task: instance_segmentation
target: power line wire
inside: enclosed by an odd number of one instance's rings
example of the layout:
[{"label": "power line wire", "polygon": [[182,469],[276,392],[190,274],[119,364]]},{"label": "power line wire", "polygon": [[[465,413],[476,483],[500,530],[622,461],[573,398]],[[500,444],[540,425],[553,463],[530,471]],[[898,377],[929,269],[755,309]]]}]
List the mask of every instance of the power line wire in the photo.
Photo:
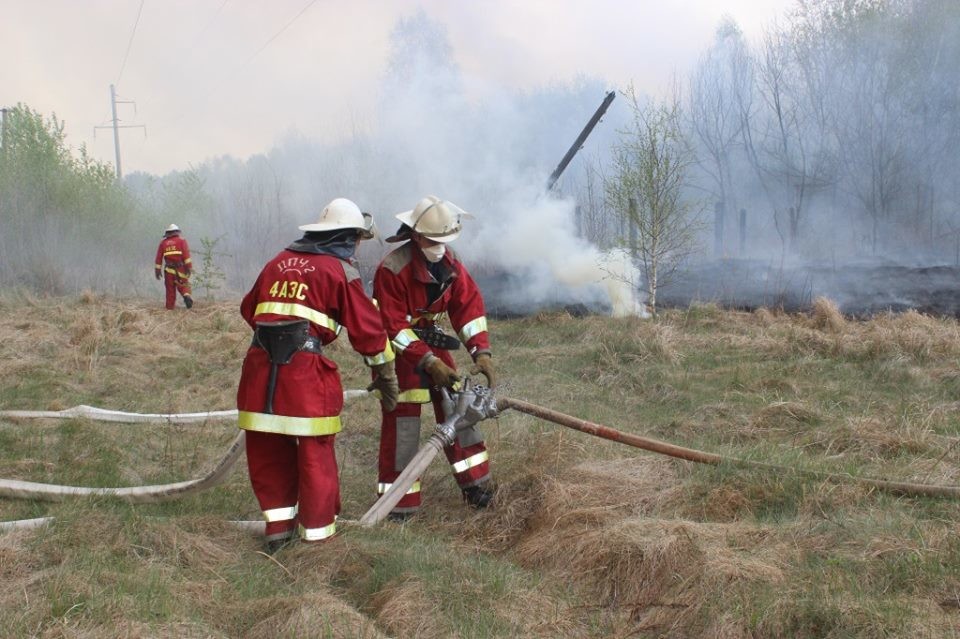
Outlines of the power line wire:
[{"label": "power line wire", "polygon": [[262,45],[244,64],[244,66],[249,63],[254,59],[268,46],[287,29],[304,13],[314,4],[318,1],[316,0],[312,0],[305,6],[284,26]]},{"label": "power line wire", "polygon": [[192,43],[188,48],[188,51],[192,51],[200,41],[202,37],[214,23],[224,7],[230,0],[223,0],[213,15],[201,29],[197,34]]},{"label": "power line wire", "polygon": [[[242,64],[237,67],[230,75],[235,75],[241,72],[243,68],[251,62],[264,50],[285,31],[297,21],[317,0],[310,0],[299,12],[280,29],[275,33],[262,45]],[[161,128],[168,127],[175,122],[179,120],[187,114],[189,110],[185,109],[160,124]],[[227,4],[225,0],[223,4]],[[198,98],[204,95],[199,95]]]},{"label": "power line wire", "polygon": [[141,0],[136,18],[128,43],[121,67],[117,79],[114,84],[118,87],[127,62],[127,61],[132,45],[142,12],[145,0]]}]

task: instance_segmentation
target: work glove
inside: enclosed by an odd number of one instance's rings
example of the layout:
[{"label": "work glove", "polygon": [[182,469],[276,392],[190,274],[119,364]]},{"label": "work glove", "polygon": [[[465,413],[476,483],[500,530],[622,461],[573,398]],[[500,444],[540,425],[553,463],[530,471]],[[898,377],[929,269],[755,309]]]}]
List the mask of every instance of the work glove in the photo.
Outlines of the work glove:
[{"label": "work glove", "polygon": [[458,390],[460,379],[459,375],[439,358],[433,355],[427,361],[423,366],[424,371],[429,375],[434,385],[441,388],[447,388],[453,390]]},{"label": "work glove", "polygon": [[161,271],[157,270],[155,270],[155,277],[158,281],[159,280],[162,278],[161,273]]},{"label": "work glove", "polygon": [[396,409],[399,396],[399,388],[393,362],[375,365],[371,367],[374,374],[374,378],[367,388],[368,391],[379,391],[383,410],[386,412],[391,412]]},{"label": "work glove", "polygon": [[474,366],[470,370],[471,375],[483,374],[486,378],[488,387],[493,388],[495,384],[495,379],[494,366],[492,362],[492,356],[488,353],[482,353],[477,356]]}]

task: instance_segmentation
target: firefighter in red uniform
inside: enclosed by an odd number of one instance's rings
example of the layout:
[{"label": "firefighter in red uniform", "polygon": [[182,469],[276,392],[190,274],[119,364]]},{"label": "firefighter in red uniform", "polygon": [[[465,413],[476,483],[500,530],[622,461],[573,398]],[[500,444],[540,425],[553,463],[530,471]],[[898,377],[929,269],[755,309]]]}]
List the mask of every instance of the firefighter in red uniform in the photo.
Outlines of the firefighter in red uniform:
[{"label": "firefighter in red uniform", "polygon": [[[421,200],[413,210],[395,215],[402,223],[399,231],[388,242],[410,240],[387,255],[375,271],[374,297],[379,306],[384,325],[398,355],[396,366],[401,395],[394,411],[383,405],[380,443],[378,492],[383,495],[419,448],[421,406],[432,402],[437,423],[444,421],[440,388],[458,389],[460,381],[451,352],[460,347],[460,341],[442,331],[438,324],[446,315],[475,363],[471,374],[483,373],[490,388],[495,383],[483,297],[465,266],[446,245],[459,236],[462,219],[471,216],[451,203],[429,196]],[[467,502],[478,509],[488,506],[492,498],[488,454],[480,431],[475,427],[460,433],[453,444],[444,450],[454,476]],[[402,520],[417,512],[421,503],[419,480],[390,513],[390,519]]]},{"label": "firefighter in red uniform", "polygon": [[190,309],[193,305],[192,294],[189,279],[192,269],[192,261],[188,244],[186,239],[182,237],[180,228],[175,224],[171,224],[165,229],[164,237],[157,249],[155,261],[155,277],[159,280],[163,276],[165,287],[165,308],[170,311],[175,307],[176,295],[178,291],[182,297],[186,308]]},{"label": "firefighter in red uniform", "polygon": [[343,391],[336,364],[322,352],[345,328],[351,345],[373,370],[373,382],[368,390],[378,390],[385,410],[394,410],[398,391],[394,362],[395,355],[376,308],[364,291],[360,275],[350,261],[361,239],[373,237],[372,221],[352,201],[338,197],[324,208],[317,222],[298,227],[306,233],[267,263],[241,305],[241,314],[255,332],[244,361],[237,396],[239,427],[246,430],[246,450],[252,487],[265,517],[267,546],[271,551],[298,533],[304,542],[328,539],[336,533],[336,517],[340,509],[338,470],[334,450],[334,437],[341,429]]}]

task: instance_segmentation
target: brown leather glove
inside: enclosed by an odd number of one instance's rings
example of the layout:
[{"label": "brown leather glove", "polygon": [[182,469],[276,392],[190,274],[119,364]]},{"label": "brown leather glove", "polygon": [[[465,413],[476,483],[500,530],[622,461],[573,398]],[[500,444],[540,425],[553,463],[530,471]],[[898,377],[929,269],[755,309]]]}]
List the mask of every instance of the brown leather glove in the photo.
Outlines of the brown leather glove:
[{"label": "brown leather glove", "polygon": [[455,390],[460,381],[459,375],[439,358],[435,356],[431,356],[423,366],[424,371],[430,376],[433,384],[438,387]]},{"label": "brown leather glove", "polygon": [[482,353],[476,357],[474,366],[470,370],[471,375],[483,374],[486,378],[488,388],[494,388],[496,377],[494,371],[494,367],[491,355],[487,353]]},{"label": "brown leather glove", "polygon": [[387,363],[372,366],[371,368],[375,375],[373,380],[367,388],[368,391],[379,391],[383,410],[386,412],[391,412],[396,409],[399,396],[399,388],[397,379],[394,368],[394,364],[392,361]]}]

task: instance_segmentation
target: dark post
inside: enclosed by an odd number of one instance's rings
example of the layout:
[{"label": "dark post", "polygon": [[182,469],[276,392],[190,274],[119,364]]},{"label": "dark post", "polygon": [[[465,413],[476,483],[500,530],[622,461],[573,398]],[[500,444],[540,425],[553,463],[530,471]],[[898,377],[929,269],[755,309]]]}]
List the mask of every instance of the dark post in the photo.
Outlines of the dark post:
[{"label": "dark post", "polygon": [[724,221],[724,203],[718,200],[715,204],[714,230],[715,232],[715,256],[722,257],[723,253]]},{"label": "dark post", "polygon": [[747,214],[745,209],[741,208],[739,214],[739,251],[742,256],[745,252],[746,248],[746,216]]},{"label": "dark post", "polygon": [[631,256],[635,259],[638,257],[638,235],[637,214],[637,206],[635,198],[629,198],[629,243]]}]

